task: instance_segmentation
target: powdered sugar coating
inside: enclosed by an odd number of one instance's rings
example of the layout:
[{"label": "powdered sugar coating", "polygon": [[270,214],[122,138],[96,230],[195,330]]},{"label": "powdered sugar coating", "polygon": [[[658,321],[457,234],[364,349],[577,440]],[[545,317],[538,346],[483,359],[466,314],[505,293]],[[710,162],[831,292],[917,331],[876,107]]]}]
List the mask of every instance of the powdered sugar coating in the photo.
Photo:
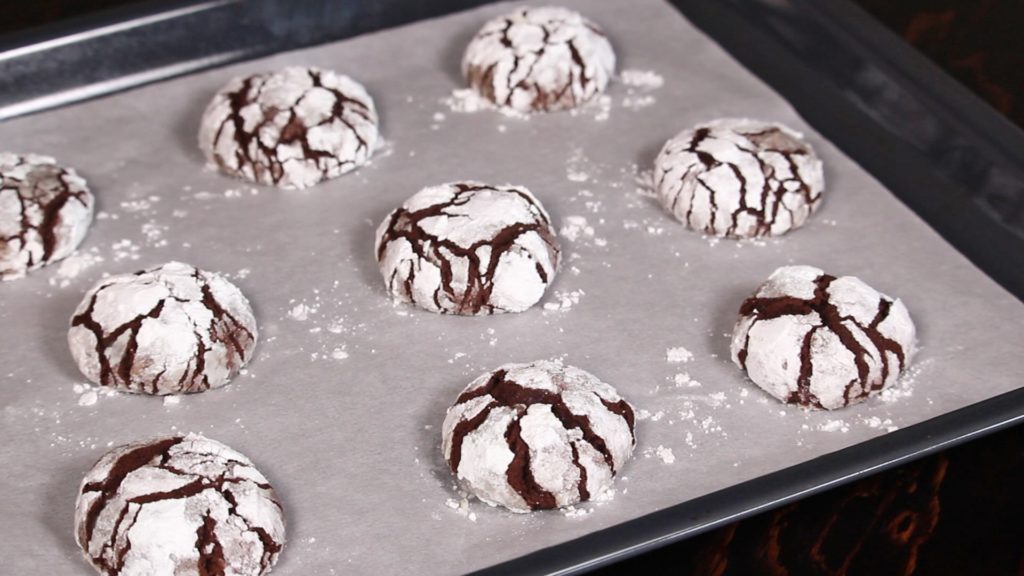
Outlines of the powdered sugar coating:
[{"label": "powdered sugar coating", "polygon": [[34,154],[21,155],[10,153],[0,153],[0,280],[9,280],[23,277],[27,272],[69,256],[84,238],[92,221],[94,208],[94,199],[85,182],[74,170],[59,166],[53,158]]},{"label": "powdered sugar coating", "polygon": [[525,364],[507,364],[474,380],[461,394],[447,413],[442,428],[443,455],[459,482],[470,492],[491,506],[500,505],[516,512],[562,507],[595,498],[611,487],[615,475],[629,459],[635,446],[633,409],[614,389],[586,371],[554,361],[538,361]]},{"label": "powdered sugar coating", "polygon": [[93,382],[126,391],[158,395],[200,392],[223,385],[233,378],[251,357],[258,337],[255,319],[248,301],[240,290],[219,274],[202,271],[186,264],[171,262],[161,266],[132,274],[115,275],[102,280],[87,293],[72,317],[68,338],[71,352],[83,374]]},{"label": "powdered sugar coating", "polygon": [[276,72],[234,79],[216,94],[203,115],[199,133],[199,144],[209,162],[227,174],[247,180],[287,188],[305,188],[346,173],[365,163],[372,154],[378,138],[378,119],[373,100],[362,85],[347,76],[315,68],[289,67]]},{"label": "powdered sugar coating", "polygon": [[75,508],[75,537],[87,560],[105,576],[196,576],[217,574],[225,576],[255,576],[269,573],[285,542],[285,523],[282,507],[273,488],[248,458],[221,443],[193,434],[119,446],[104,455],[84,477]]},{"label": "powdered sugar coating", "polygon": [[665,144],[655,161],[655,184],[657,197],[665,209],[691,229],[719,237],[748,238],[780,235],[801,226],[820,205],[824,184],[822,163],[800,134],[780,124],[744,119],[721,119],[684,130]]},{"label": "powdered sugar coating", "polygon": [[752,381],[773,396],[785,402],[831,410],[859,402],[895,383],[909,362],[915,346],[915,327],[904,304],[878,292],[857,278],[848,276],[835,278],[812,266],[790,266],[777,269],[752,297],[744,302],[734,331],[731,348],[733,361],[746,371]]},{"label": "powdered sugar coating", "polygon": [[603,92],[615,69],[615,57],[611,44],[599,27],[576,12],[560,7],[520,8],[510,14],[488,21],[468,45],[462,63],[463,73],[471,87],[485,98],[500,106],[523,112],[552,111],[574,108],[589,101]]},{"label": "powdered sugar coating", "polygon": [[523,311],[538,302],[553,279],[559,263],[560,248],[550,218],[538,200],[525,188],[513,186],[493,186],[475,182],[456,182],[425,188],[412,196],[398,209],[389,214],[378,228],[375,251],[386,286],[396,300],[411,303],[433,312],[472,315]]}]

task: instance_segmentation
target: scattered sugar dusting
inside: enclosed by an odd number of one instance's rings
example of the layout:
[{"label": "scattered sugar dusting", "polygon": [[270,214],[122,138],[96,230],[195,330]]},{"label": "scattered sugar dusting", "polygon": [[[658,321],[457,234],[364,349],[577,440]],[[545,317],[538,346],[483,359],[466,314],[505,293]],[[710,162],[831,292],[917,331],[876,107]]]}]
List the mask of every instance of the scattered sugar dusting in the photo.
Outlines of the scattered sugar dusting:
[{"label": "scattered sugar dusting", "polygon": [[635,194],[641,197],[648,198],[655,198],[657,195],[655,186],[653,169],[640,169],[639,165],[634,163],[627,168],[626,173],[632,176],[632,182]]},{"label": "scattered sugar dusting", "polygon": [[650,458],[655,457],[661,460],[665,464],[673,464],[675,461],[675,456],[671,448],[667,448],[660,444],[656,447],[648,447],[644,449],[642,454],[644,458]]},{"label": "scattered sugar dusting", "polygon": [[656,99],[650,95],[628,95],[623,98],[622,103],[623,108],[636,111],[652,106],[656,103]]},{"label": "scattered sugar dusting", "polygon": [[621,73],[620,80],[627,87],[626,93],[621,102],[622,107],[628,110],[637,111],[652,106],[656,103],[656,99],[650,92],[659,89],[664,83],[664,78],[659,74],[650,70],[627,69]]},{"label": "scattered sugar dusting", "polygon": [[564,312],[569,310],[580,302],[581,298],[586,293],[582,290],[572,290],[574,291],[563,292],[557,291],[553,294],[552,299],[544,303],[543,308],[544,311]]},{"label": "scattered sugar dusting", "polygon": [[933,363],[934,359],[928,359],[920,362],[911,363],[902,376],[898,379],[896,383],[882,390],[878,397],[883,403],[892,403],[897,402],[903,399],[912,397],[914,393],[914,386],[919,375]]},{"label": "scattered sugar dusting", "polygon": [[[470,113],[474,113],[486,110],[496,110],[505,116],[522,120],[529,120],[529,114],[509,108],[501,107],[497,107],[491,102],[481,96],[473,89],[466,88],[464,89],[457,89],[452,92],[450,96],[441,99],[441,103],[448,108],[450,112],[463,114]],[[439,121],[436,113],[433,117],[436,123]]]},{"label": "scattered sugar dusting", "polygon": [[120,395],[117,391],[111,388],[92,385],[85,383],[77,383],[72,386],[72,390],[78,397],[77,402],[78,406],[86,407],[93,406],[98,402],[100,398]]},{"label": "scattered sugar dusting", "polygon": [[684,347],[680,346],[678,347],[670,348],[666,349],[666,358],[669,363],[687,363],[693,360],[693,353]]},{"label": "scattered sugar dusting", "polygon": [[63,288],[68,286],[85,271],[104,261],[104,258],[98,253],[98,249],[94,247],[86,251],[80,250],[61,261],[56,270],[55,275],[50,277],[48,281],[51,286]]},{"label": "scattered sugar dusting", "polygon": [[589,162],[581,148],[576,148],[573,151],[566,164],[566,176],[569,181],[579,183],[584,183],[592,179],[588,169]]},{"label": "scattered sugar dusting", "polygon": [[[677,388],[696,388],[701,387],[701,383],[694,379],[686,372],[682,372],[674,375],[673,380]],[[746,389],[743,389],[741,395],[746,397]]]},{"label": "scattered sugar dusting", "polygon": [[567,518],[583,518],[592,513],[593,509],[580,506],[571,505],[561,509],[562,514]]},{"label": "scattered sugar dusting", "polygon": [[460,516],[473,522],[477,522],[477,514],[470,509],[469,495],[465,492],[456,486],[454,488],[458,494],[458,498],[448,498],[445,505],[450,509],[454,511]]},{"label": "scattered sugar dusting", "polygon": [[299,303],[290,309],[288,313],[289,318],[296,321],[301,322],[308,320],[310,313],[316,311],[316,309],[304,303]]},{"label": "scattered sugar dusting", "polygon": [[581,106],[569,110],[570,116],[582,116],[589,117],[598,122],[603,122],[609,119],[613,105],[613,101],[611,97],[605,94],[593,99]]},{"label": "scattered sugar dusting", "polygon": [[140,259],[139,246],[129,239],[122,239],[111,244],[111,250],[113,261],[118,262],[125,260],[135,261]]},{"label": "scattered sugar dusting", "polygon": [[663,86],[664,82],[664,78],[656,72],[651,70],[626,69],[621,72],[620,77],[621,82],[626,86],[651,90],[657,89]]},{"label": "scattered sugar dusting", "polygon": [[586,237],[594,237],[595,231],[593,227],[589,225],[586,217],[578,215],[572,215],[564,218],[564,223],[559,232],[560,235],[571,242],[575,242]]},{"label": "scattered sugar dusting", "polygon": [[97,393],[93,390],[88,390],[90,391],[85,392],[79,396],[78,404],[81,406],[91,406],[97,403],[98,397]]},{"label": "scattered sugar dusting", "polygon": [[168,242],[164,236],[169,229],[168,225],[160,224],[155,219],[151,219],[142,224],[141,229],[142,234],[145,239],[148,246],[155,247],[162,247],[167,246]]},{"label": "scattered sugar dusting", "polygon": [[849,425],[842,419],[829,419],[817,426],[817,430],[825,432],[838,432],[845,433],[849,432]]}]

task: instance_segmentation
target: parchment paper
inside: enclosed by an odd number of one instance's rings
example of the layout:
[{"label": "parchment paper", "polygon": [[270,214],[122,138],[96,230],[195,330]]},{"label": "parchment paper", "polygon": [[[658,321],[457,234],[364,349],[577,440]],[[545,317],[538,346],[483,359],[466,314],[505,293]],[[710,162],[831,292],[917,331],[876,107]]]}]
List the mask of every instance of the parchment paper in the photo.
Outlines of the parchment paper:
[{"label": "parchment paper", "polygon": [[[605,26],[618,51],[621,69],[652,70],[664,77],[663,87],[611,85],[608,106],[521,120],[490,111],[457,114],[441,101],[463,85],[457,68],[463,46],[485,19],[511,9],[507,4],[216,70],[0,125],[2,149],[48,153],[81,171],[97,194],[100,216],[75,259],[0,286],[0,398],[3,404],[0,493],[0,552],[7,574],[90,574],[71,536],[73,507],[80,476],[113,444],[175,432],[198,431],[247,453],[273,482],[287,507],[289,540],[275,574],[455,573],[481,568],[783,468],[1010,390],[1020,381],[1016,365],[1024,334],[1024,307],[958,254],[862,169],[805,125],[785,102],[660,0],[607,1],[563,0]],[[624,470],[613,499],[566,512],[515,515],[461,499],[439,454],[439,429],[446,408],[471,378],[500,364],[554,356],[583,367],[617,387],[642,412],[636,457]],[[571,239],[563,237],[567,259],[545,303],[523,314],[478,318],[442,317],[389,303],[372,255],[373,229],[389,210],[424,185],[466,178],[525,185],[538,195]],[[851,274],[906,302],[919,328],[921,347],[910,378],[890,396],[834,413],[808,413],[779,404],[751,385],[728,359],[728,338],[739,304],[775,267],[789,263],[817,264],[834,274]],[[97,393],[85,387],[65,345],[67,320],[86,289],[103,274],[133,271],[175,259],[229,274],[254,303],[263,336],[248,373],[227,387],[167,404],[156,398]],[[387,146],[361,171],[301,193],[255,188],[205,169],[194,140],[200,115],[212,93],[232,76],[302,63],[341,70],[364,82],[378,102]],[[806,133],[827,164],[827,197],[808,226],[779,240],[757,243],[714,242],[683,229],[651,200],[637,193],[636,171],[648,169],[663,141],[685,126],[724,115],[779,120]],[[666,349],[686,347],[693,360],[668,363]]]}]

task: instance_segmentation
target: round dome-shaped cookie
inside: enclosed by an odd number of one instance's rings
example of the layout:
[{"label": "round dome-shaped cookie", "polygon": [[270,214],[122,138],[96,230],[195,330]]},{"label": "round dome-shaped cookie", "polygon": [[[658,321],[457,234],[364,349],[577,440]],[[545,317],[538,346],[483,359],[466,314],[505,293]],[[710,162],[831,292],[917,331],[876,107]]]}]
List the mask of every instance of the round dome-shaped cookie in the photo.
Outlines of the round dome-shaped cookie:
[{"label": "round dome-shaped cookie", "polygon": [[557,111],[577,107],[591,100],[603,92],[615,69],[615,55],[611,45],[600,27],[574,11],[558,7],[527,7],[487,22],[468,45],[462,63],[462,70],[471,88],[488,100],[500,106],[523,112]]},{"label": "round dome-shaped cookie", "polygon": [[95,383],[124,391],[160,395],[200,392],[223,385],[233,378],[252,356],[258,336],[254,315],[248,301],[239,289],[219,274],[204,271],[179,262],[171,262],[161,266],[131,274],[114,275],[103,279],[87,293],[72,317],[68,338],[71,353],[83,374]]},{"label": "round dome-shaped cookie", "polygon": [[808,407],[831,410],[863,401],[872,394],[894,384],[908,364],[915,345],[915,327],[903,303],[878,292],[856,277],[836,277],[810,266],[788,266],[777,269],[757,291],[742,304],[732,340],[731,349],[733,361],[744,370],[754,383],[781,401]]},{"label": "round dome-shaped cookie", "polygon": [[554,361],[538,361],[524,364],[507,364],[474,380],[460,395],[447,413],[442,428],[443,455],[454,475],[467,490],[489,505],[500,505],[517,512],[563,507],[594,498],[610,488],[614,477],[630,458],[635,445],[633,408],[614,389],[586,371]]},{"label": "round dome-shaped cookie", "polygon": [[745,119],[723,119],[706,123],[681,132],[666,143],[655,160],[655,185],[657,197],[665,209],[689,228],[714,236],[736,238],[778,236],[803,225],[820,204],[824,187],[823,164],[800,134],[779,124]]},{"label": "round dome-shaped cookie", "polygon": [[346,173],[366,163],[372,154],[378,138],[378,119],[373,100],[362,85],[347,76],[315,68],[289,67],[278,71],[234,79],[215,95],[203,115],[199,132],[199,145],[209,162],[225,173],[245,180],[287,188],[305,188]]},{"label": "round dome-shaped cookie", "polygon": [[455,182],[424,188],[387,216],[377,230],[376,254],[387,289],[397,301],[412,303],[432,312],[466,315],[476,315],[524,311],[539,301],[555,274],[558,266],[560,249],[550,218],[538,200],[526,188],[514,186],[493,186],[475,182]]},{"label": "round dome-shaped cookie", "polygon": [[100,573],[109,576],[259,576],[270,572],[285,542],[285,522],[282,508],[273,488],[247,457],[225,445],[197,434],[122,445],[106,453],[83,478],[76,504],[75,537],[86,558]]},{"label": "round dome-shaped cookie", "polygon": [[85,182],[73,169],[60,167],[52,157],[30,154],[0,153],[0,281],[23,277],[27,272],[64,258],[71,254],[84,238],[92,221],[94,206],[94,199]]}]

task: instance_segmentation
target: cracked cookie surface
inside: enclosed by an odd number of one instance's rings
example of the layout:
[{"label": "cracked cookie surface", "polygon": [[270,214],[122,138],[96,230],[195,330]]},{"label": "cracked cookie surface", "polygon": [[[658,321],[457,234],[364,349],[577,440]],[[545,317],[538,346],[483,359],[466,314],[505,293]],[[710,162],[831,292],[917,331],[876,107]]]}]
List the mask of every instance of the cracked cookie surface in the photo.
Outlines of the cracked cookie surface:
[{"label": "cracked cookie surface", "polygon": [[544,112],[574,108],[591,100],[603,92],[615,69],[615,56],[611,45],[601,28],[575,11],[557,7],[521,8],[507,15],[488,21],[467,46],[462,63],[463,73],[470,86],[483,97],[499,106],[523,112]]},{"label": "cracked cookie surface", "polygon": [[835,409],[859,402],[895,383],[909,362],[915,346],[915,327],[903,303],[878,292],[854,276],[834,277],[812,266],[789,266],[777,269],[755,293],[742,304],[731,344],[732,359],[760,387],[783,402],[819,409]]},{"label": "cracked cookie surface", "polygon": [[118,446],[103,456],[82,479],[75,512],[75,535],[87,560],[104,576],[257,576],[270,572],[285,542],[285,521],[282,507],[273,488],[248,458],[225,445],[199,435],[192,434]]},{"label": "cracked cookie surface", "polygon": [[347,76],[316,68],[290,67],[279,71],[234,79],[216,94],[204,113],[199,132],[199,145],[210,163],[229,175],[246,180],[286,188],[305,188],[346,173],[366,163],[372,154],[378,138],[378,119],[373,100],[362,85]]},{"label": "cracked cookie surface", "polygon": [[447,413],[442,428],[443,456],[460,483],[481,500],[493,506],[500,505],[517,512],[563,507],[595,498],[610,488],[614,477],[629,459],[635,446],[633,409],[613,388],[586,371],[554,361],[538,361],[530,363],[505,365],[474,380],[460,395]]},{"label": "cracked cookie surface", "polygon": [[132,274],[115,275],[102,280],[87,293],[72,317],[68,338],[71,353],[83,374],[95,383],[125,391],[157,395],[195,393],[222,386],[234,377],[252,356],[258,337],[256,324],[250,304],[240,290],[219,274],[202,271],[186,264],[171,262],[161,266]]},{"label": "cracked cookie surface", "polygon": [[386,217],[377,230],[375,252],[387,288],[394,298],[434,312],[464,315],[477,315],[526,310],[540,300],[558,268],[560,249],[550,218],[538,200],[525,188],[513,186],[493,186],[475,182],[454,182],[423,189]]},{"label": "cracked cookie surface", "polygon": [[824,188],[823,164],[800,134],[778,124],[745,119],[720,119],[685,130],[666,142],[655,161],[655,186],[658,199],[665,209],[689,228],[714,236],[734,238],[777,236],[801,226],[820,205]]},{"label": "cracked cookie surface", "polygon": [[59,166],[53,158],[34,154],[21,155],[10,153],[0,153],[0,280],[9,280],[23,277],[27,272],[69,256],[84,238],[92,221],[94,208],[94,199],[85,182],[74,170]]}]

